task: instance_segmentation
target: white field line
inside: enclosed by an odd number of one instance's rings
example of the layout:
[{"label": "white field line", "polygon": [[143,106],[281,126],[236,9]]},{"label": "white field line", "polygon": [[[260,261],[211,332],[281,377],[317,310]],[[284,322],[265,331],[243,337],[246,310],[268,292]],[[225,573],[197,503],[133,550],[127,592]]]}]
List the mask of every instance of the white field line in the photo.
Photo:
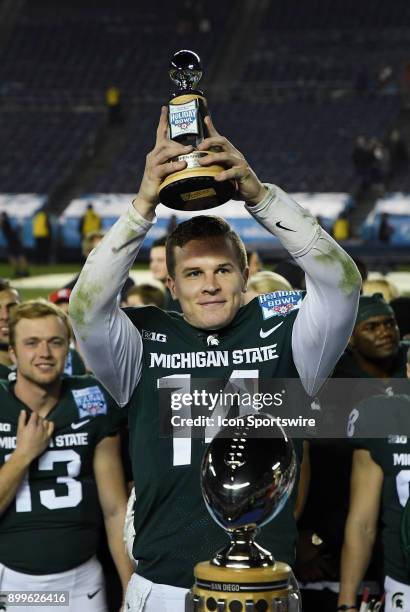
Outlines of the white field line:
[{"label": "white field line", "polygon": [[[60,288],[67,284],[75,277],[75,273],[62,273],[58,274],[52,274],[36,276],[32,276],[22,279],[11,281],[12,286],[17,288],[32,289],[55,289]],[[146,282],[157,283],[152,278],[151,273],[148,271],[131,271],[130,277],[137,283]]]}]

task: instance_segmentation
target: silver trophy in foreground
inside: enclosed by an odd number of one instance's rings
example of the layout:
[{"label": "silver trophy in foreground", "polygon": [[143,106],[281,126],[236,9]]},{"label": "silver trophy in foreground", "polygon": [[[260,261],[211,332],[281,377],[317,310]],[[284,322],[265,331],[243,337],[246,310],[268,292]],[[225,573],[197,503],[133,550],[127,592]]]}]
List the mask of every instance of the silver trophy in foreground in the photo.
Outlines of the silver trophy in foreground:
[{"label": "silver trophy in foreground", "polygon": [[[273,519],[286,503],[294,485],[296,474],[296,460],[292,442],[275,422],[257,429],[246,424],[246,417],[239,417],[237,426],[226,427],[217,434],[209,446],[204,456],[201,469],[201,482],[204,499],[211,516],[230,536],[231,542],[210,560],[198,563],[195,567],[195,583],[188,598],[187,609],[196,612],[216,611],[237,612],[298,612],[301,608],[300,597],[296,581],[289,565],[275,560],[272,554],[253,541],[258,529]],[[270,415],[262,415],[268,419]]]}]

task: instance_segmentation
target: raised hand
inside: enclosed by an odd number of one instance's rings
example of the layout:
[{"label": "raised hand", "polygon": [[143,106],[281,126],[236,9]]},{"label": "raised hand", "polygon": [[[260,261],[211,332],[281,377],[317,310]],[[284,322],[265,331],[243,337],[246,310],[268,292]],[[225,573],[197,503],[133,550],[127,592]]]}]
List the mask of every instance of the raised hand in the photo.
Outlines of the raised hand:
[{"label": "raised hand", "polygon": [[54,430],[54,423],[43,418],[33,411],[27,421],[26,411],[22,410],[19,415],[17,431],[17,441],[15,453],[22,456],[29,462],[33,461],[37,457],[44,452],[48,445]]},{"label": "raised hand", "polygon": [[154,149],[147,155],[146,160],[145,170],[137,196],[133,202],[135,208],[146,218],[152,218],[154,214],[155,208],[159,201],[158,194],[158,189],[165,177],[174,172],[182,170],[187,166],[186,161],[172,161],[177,156],[187,154],[193,151],[192,145],[186,146],[172,140],[168,136],[168,107],[162,106],[161,113],[156,135],[156,141]]},{"label": "raised hand", "polygon": [[209,166],[215,164],[223,166],[225,170],[215,177],[215,181],[224,181],[231,180],[235,181],[236,187],[236,199],[245,200],[247,204],[254,205],[260,202],[264,197],[266,193],[266,189],[247,162],[242,153],[234,147],[230,141],[218,133],[212,122],[211,118],[207,115],[205,122],[210,136],[197,146],[199,151],[209,151],[208,155],[201,158],[199,163],[203,166]]}]

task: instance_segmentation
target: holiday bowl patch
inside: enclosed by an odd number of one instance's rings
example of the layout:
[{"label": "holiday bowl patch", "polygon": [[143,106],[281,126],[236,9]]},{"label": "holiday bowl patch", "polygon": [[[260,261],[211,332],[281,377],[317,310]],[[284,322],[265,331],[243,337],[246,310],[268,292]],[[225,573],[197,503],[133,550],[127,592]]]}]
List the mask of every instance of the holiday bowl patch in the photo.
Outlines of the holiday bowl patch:
[{"label": "holiday bowl patch", "polygon": [[72,390],[72,393],[79,412],[79,418],[82,418],[86,416],[95,416],[103,414],[107,414],[107,404],[103,393],[98,386],[87,387],[87,388]]},{"label": "holiday bowl patch", "polygon": [[303,297],[303,291],[278,291],[271,293],[262,295],[258,298],[264,320],[277,316],[286,316],[295,310],[299,309],[301,305]]},{"label": "holiday bowl patch", "polygon": [[175,138],[183,134],[189,133],[190,134],[199,134],[197,115],[197,100],[193,100],[183,104],[169,104],[169,115],[170,137]]}]

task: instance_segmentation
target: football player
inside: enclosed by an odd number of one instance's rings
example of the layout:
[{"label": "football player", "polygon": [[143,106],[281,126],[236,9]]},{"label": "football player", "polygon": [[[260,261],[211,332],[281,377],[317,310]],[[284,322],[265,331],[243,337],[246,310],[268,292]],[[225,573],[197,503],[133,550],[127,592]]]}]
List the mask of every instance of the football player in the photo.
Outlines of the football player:
[{"label": "football player", "polygon": [[[17,289],[13,288],[7,280],[0,279],[0,379],[7,379],[10,374],[14,373],[15,367],[9,353],[9,331],[8,327],[11,310],[22,301]],[[81,375],[86,373],[86,369],[82,359],[74,347],[70,346],[65,363],[64,373],[68,375]],[[60,308],[60,302],[56,303]],[[54,300],[50,299],[54,304]]]},{"label": "football player", "polygon": [[406,341],[400,341],[400,334],[393,310],[380,293],[376,293],[371,296],[361,296],[359,304],[357,319],[347,349],[337,365],[334,376],[344,378],[393,378],[402,377],[406,366],[406,356],[409,345]]},{"label": "football player", "polygon": [[167,285],[167,280],[168,276],[166,258],[166,235],[154,241],[151,247],[149,255],[149,269],[154,279],[162,283],[165,290],[165,299],[163,307],[166,310],[180,312],[180,306],[178,300],[173,299],[169,288]]},{"label": "football player", "polygon": [[[410,610],[410,578],[407,564],[401,543],[401,524],[403,511],[409,498],[410,468],[410,395],[401,394],[392,396],[380,395],[362,401],[351,413],[348,424],[348,433],[354,446],[349,513],[346,523],[341,565],[341,584],[338,610],[356,610],[356,595],[370,560],[377,531],[378,517],[381,512],[384,562],[385,612],[392,612],[397,609]],[[410,350],[407,365],[407,378],[410,378]]]},{"label": "football player", "polygon": [[10,313],[13,308],[20,303],[20,297],[17,290],[11,287],[9,282],[4,279],[0,279],[0,379],[7,378],[11,370],[13,364],[8,350],[9,348],[9,323]]},{"label": "football player", "polygon": [[[1,422],[0,427],[0,578],[2,592],[7,591],[43,593],[41,611],[54,611],[56,603],[66,603],[68,611],[102,612],[107,610],[102,569],[95,557],[102,512],[109,544],[123,587],[127,584],[132,569],[122,544],[122,530],[126,507],[126,495],[117,434],[119,412],[112,399],[92,376],[72,377],[62,376],[67,355],[70,333],[67,315],[53,304],[39,300],[26,302],[15,307],[9,320],[10,356],[16,367],[16,381],[0,381]],[[52,599],[58,591],[65,591],[65,601]],[[20,599],[20,610],[30,610],[31,606]]]},{"label": "football player", "polygon": [[[200,150],[210,152],[200,160],[202,165],[222,164],[225,168],[216,181],[236,181],[238,199],[244,200],[250,213],[279,239],[306,272],[308,289],[306,299],[299,291],[283,292],[257,298],[242,308],[248,273],[245,248],[239,236],[219,217],[199,216],[178,225],[167,241],[168,285],[174,298],[179,300],[183,314],[169,313],[150,307],[120,311],[115,299],[116,293],[133,262],[144,237],[155,221],[158,187],[165,176],[186,166],[184,161],[169,161],[182,154],[189,154],[193,148],[170,140],[167,134],[167,110],[165,106],[161,113],[155,148],[148,155],[144,174],[138,194],[126,214],[122,216],[87,260],[70,300],[70,313],[79,343],[90,366],[120,404],[129,410],[130,445],[136,491],[134,556],[139,564],[127,591],[127,603],[133,611],[184,611],[186,591],[193,583],[193,567],[198,561],[210,558],[227,538],[209,516],[202,499],[199,483],[200,462],[206,446],[204,439],[160,438],[159,394],[189,391],[193,377],[214,379],[300,377],[309,393],[314,393],[326,378],[346,345],[354,323],[360,286],[360,276],[350,257],[320,228],[315,219],[276,186],[262,184],[239,151],[216,131],[209,117],[206,121],[210,136],[199,145]],[[264,530],[259,541],[279,559],[293,563],[296,530],[293,515],[294,496],[274,522],[274,528]]]},{"label": "football player", "polygon": [[[319,609],[325,612],[335,609],[340,587],[340,559],[343,542],[343,530],[348,513],[350,480],[353,448],[345,438],[345,420],[353,408],[362,400],[371,396],[399,392],[406,374],[407,351],[408,347],[405,342],[401,342],[393,310],[380,294],[360,296],[357,316],[353,332],[346,350],[336,366],[333,375],[334,379],[345,379],[334,385],[327,385],[320,399],[328,420],[334,430],[340,425],[340,438],[316,439],[311,443],[311,482],[305,515],[301,518],[305,531],[300,541],[312,531],[319,535],[324,545],[318,546],[307,544],[304,550],[308,563],[305,568],[309,572],[300,572],[298,578],[306,577],[302,593],[305,610]],[[374,550],[374,557],[367,570],[364,581],[373,591],[377,582],[378,573],[377,560],[380,546],[377,540]],[[322,494],[326,482],[326,495]]]},{"label": "football player", "polygon": [[168,275],[166,263],[166,236],[165,236],[154,241],[151,247],[149,255],[149,269],[154,279],[161,282],[166,286],[167,277]]},{"label": "football player", "polygon": [[[9,352],[9,321],[11,309],[21,302],[20,293],[6,280],[0,278],[0,378],[8,378],[13,371],[13,377],[15,368]],[[77,351],[70,346],[64,368],[64,373],[69,375],[74,374],[76,375],[85,374],[86,371],[84,363]]]}]

